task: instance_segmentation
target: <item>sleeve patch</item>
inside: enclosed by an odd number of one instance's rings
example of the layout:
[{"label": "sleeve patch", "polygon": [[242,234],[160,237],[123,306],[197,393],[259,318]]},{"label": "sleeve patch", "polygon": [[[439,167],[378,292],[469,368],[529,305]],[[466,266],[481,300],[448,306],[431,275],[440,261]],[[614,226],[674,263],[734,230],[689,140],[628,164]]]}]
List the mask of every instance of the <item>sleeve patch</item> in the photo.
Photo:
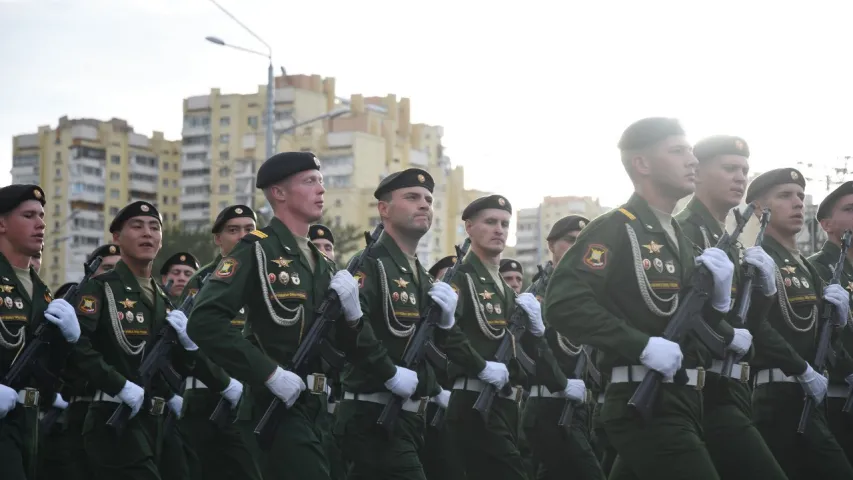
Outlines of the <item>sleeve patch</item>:
[{"label": "sleeve patch", "polygon": [[227,257],[220,261],[220,262],[216,269],[215,276],[218,278],[228,278],[234,275],[238,267],[239,263],[235,258]]},{"label": "sleeve patch", "polygon": [[78,306],[79,311],[85,314],[93,314],[97,313],[98,309],[98,300],[92,296],[84,295],[81,299],[80,303]]},{"label": "sleeve patch", "polygon": [[364,287],[364,284],[366,276],[364,272],[360,271],[358,271],[354,276],[354,277],[358,283],[358,285],[360,289]]},{"label": "sleeve patch", "polygon": [[596,270],[604,269],[607,263],[608,248],[600,244],[589,244],[583,258],[583,263],[591,269]]}]

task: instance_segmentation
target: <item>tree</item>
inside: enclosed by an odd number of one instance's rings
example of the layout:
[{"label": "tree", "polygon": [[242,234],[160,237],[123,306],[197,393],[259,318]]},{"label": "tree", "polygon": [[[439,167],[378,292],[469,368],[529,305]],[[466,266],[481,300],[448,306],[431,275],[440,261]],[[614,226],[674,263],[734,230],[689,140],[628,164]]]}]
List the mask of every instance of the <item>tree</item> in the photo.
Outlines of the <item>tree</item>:
[{"label": "tree", "polygon": [[335,240],[336,263],[340,265],[344,265],[352,255],[364,247],[364,229],[356,225],[347,223],[339,227],[333,227],[332,219],[321,218],[317,223],[327,226],[331,230]]},{"label": "tree", "polygon": [[161,266],[173,255],[179,252],[189,252],[199,261],[200,265],[204,265],[212,261],[217,252],[217,248],[213,241],[212,235],[209,228],[205,228],[194,231],[185,230],[178,227],[173,227],[163,231],[163,246],[154,262],[153,277],[158,278]]}]

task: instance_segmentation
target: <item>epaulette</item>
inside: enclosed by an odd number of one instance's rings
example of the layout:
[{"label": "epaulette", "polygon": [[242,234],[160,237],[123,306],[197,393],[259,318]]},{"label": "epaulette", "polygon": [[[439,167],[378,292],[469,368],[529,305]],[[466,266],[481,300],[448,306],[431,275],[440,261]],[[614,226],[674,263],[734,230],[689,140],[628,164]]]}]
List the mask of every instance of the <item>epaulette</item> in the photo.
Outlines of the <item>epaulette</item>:
[{"label": "epaulette", "polygon": [[258,241],[269,237],[269,234],[264,231],[270,228],[269,226],[262,229],[256,229],[242,237],[241,241],[248,243],[254,243]]}]

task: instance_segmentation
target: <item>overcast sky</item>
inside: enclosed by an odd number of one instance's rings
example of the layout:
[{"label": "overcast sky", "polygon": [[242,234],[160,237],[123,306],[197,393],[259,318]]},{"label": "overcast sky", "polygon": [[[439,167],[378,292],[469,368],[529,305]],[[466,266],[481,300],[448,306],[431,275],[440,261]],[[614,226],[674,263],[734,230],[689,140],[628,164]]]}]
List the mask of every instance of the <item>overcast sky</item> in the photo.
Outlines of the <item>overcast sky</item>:
[{"label": "overcast sky", "polygon": [[[795,165],[797,161],[828,162],[853,152],[851,2],[804,2],[664,1],[561,2],[550,0],[507,2],[433,0],[426,2],[328,0],[322,1],[220,0],[222,4],[272,45],[276,64],[290,72],[336,77],[339,96],[394,94],[411,98],[413,121],[444,125],[446,150],[455,165],[466,166],[466,186],[505,194],[516,207],[536,206],[543,195],[593,195],[612,207],[624,202],[631,190],[614,147],[624,127],[640,117],[663,115],[681,118],[692,141],[718,132],[744,136],[751,147],[753,170]],[[0,0],[0,185],[10,183],[11,136],[55,124],[60,116],[127,119],[139,133],[163,130],[169,138],[180,138],[182,99],[218,87],[228,93],[250,93],[266,80],[266,60],[204,42],[212,34],[237,45],[264,48],[207,0]],[[822,189],[813,182],[806,191],[822,197]]]}]

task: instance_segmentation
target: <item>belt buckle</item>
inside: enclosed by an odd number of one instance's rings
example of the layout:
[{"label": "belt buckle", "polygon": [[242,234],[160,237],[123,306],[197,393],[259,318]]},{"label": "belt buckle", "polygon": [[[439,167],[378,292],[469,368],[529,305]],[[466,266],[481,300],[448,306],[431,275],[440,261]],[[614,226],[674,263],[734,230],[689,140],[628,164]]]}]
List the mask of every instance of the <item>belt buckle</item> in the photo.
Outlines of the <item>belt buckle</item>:
[{"label": "belt buckle", "polygon": [[426,414],[427,408],[429,401],[429,397],[423,397],[418,401],[420,402],[416,413],[418,415],[416,416],[424,417]]},{"label": "belt buckle", "polygon": [[696,369],[697,373],[697,383],[695,389],[698,391],[702,391],[705,384],[705,378],[706,372],[704,368],[703,367],[699,367]]},{"label": "belt buckle", "polygon": [[158,416],[162,415],[165,409],[166,401],[161,397],[154,397],[150,399],[150,404],[149,413],[154,416]]},{"label": "belt buckle", "polygon": [[740,381],[743,383],[748,383],[750,376],[750,365],[746,362],[741,362],[740,365],[741,366],[741,370]]},{"label": "belt buckle", "polygon": [[314,384],[312,388],[310,393],[316,395],[320,395],[325,393],[326,383],[326,376],[323,374],[313,373],[314,380]]},{"label": "belt buckle", "polygon": [[40,394],[39,395],[39,390],[35,388],[28,387],[24,389],[24,401],[23,406],[26,408],[30,408],[38,406]]}]

